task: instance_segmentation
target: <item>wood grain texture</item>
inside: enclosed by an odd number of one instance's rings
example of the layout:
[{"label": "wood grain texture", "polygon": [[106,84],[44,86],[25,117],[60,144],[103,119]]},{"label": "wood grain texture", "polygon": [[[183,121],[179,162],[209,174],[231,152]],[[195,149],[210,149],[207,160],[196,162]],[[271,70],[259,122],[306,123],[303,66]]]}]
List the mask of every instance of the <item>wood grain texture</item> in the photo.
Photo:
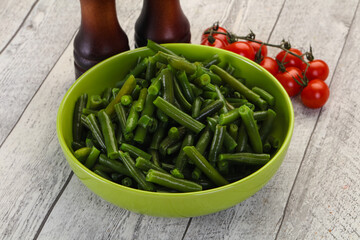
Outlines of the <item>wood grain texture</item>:
[{"label": "wood grain texture", "polygon": [[72,60],[67,53],[59,62],[59,71],[53,72],[45,83],[41,87],[23,114],[17,125],[0,149],[0,206],[0,220],[2,224],[0,226],[0,239],[29,239],[34,237],[40,225],[64,184],[70,173],[70,169],[65,160],[59,145],[56,133],[56,117],[59,104],[68,87],[73,81],[73,74],[64,66],[72,65]]},{"label": "wood grain texture", "polygon": [[21,29],[5,50],[0,56],[0,87],[1,91],[0,98],[1,105],[0,106],[0,145],[14,126],[35,93],[43,82],[49,72],[71,40],[79,24],[79,4],[77,1],[67,0],[65,1],[43,0],[38,2]]},{"label": "wood grain texture", "polygon": [[11,0],[6,1],[0,1],[0,23],[4,23],[0,25],[0,53],[17,33],[28,14],[36,4],[39,1],[35,0],[25,0],[21,1]]},{"label": "wood grain texture", "polygon": [[[181,0],[182,7],[191,24],[192,42],[198,44],[203,30],[217,20],[231,31],[245,35],[251,27],[260,40],[280,41],[284,37],[290,39],[295,47],[313,45],[315,56],[324,59],[330,65],[331,98],[322,110],[310,110],[302,106],[298,97],[293,99],[296,120],[293,138],[286,158],[279,171],[267,185],[252,197],[232,208],[221,212],[197,218],[173,219],[157,218],[136,214],[116,207],[99,198],[89,190],[74,176],[69,179],[70,171],[57,141],[55,127],[57,108],[65,92],[74,81],[72,49],[72,38],[80,22],[79,1],[47,1],[39,0],[20,29],[0,57],[0,124],[0,222],[0,239],[114,239],[327,239],[359,239],[359,233],[359,156],[359,109],[357,64],[359,60],[359,18],[351,25],[358,1],[290,1],[280,0],[276,1],[204,0]],[[134,25],[142,6],[142,0],[126,1],[117,1],[118,19],[129,38],[130,48],[134,46]],[[0,21],[0,29],[15,29],[25,12],[25,1],[16,7],[21,8],[15,20],[6,26]],[[342,48],[347,39],[346,47],[342,53]],[[276,51],[270,51],[270,55],[274,55]],[[351,34],[347,35],[351,26]]]},{"label": "wood grain texture", "polygon": [[360,58],[359,54],[360,50],[358,43],[360,39],[360,10],[359,7],[345,46],[338,63],[331,85],[331,100],[322,110],[314,132],[311,138],[286,210],[285,218],[279,233],[279,239],[284,239],[288,236],[292,236],[297,239],[360,239],[360,188],[359,184],[360,174],[360,152],[359,148],[360,142],[359,138],[360,132],[360,113],[358,109],[360,102],[358,95],[354,89],[360,89],[358,65]]},{"label": "wood grain texture", "polygon": [[[193,239],[199,236],[203,239],[211,238],[218,239],[274,239],[282,221],[285,207],[308,143],[316,124],[320,110],[310,110],[304,107],[301,103],[299,97],[293,99],[295,115],[295,127],[291,144],[284,162],[275,176],[266,186],[252,197],[232,208],[212,215],[193,219],[184,239]],[[357,1],[353,1],[340,14],[337,10],[335,15],[333,7],[339,1],[325,1],[315,4],[311,1],[304,1],[300,2],[292,1],[287,1],[284,6],[278,21],[270,38],[270,42],[280,41],[285,36],[292,36],[296,37],[295,46],[309,46],[308,37],[309,33],[320,32],[316,37],[314,48],[321,58],[328,61],[331,71],[334,71],[338,59],[356,9]],[[315,25],[313,17],[303,17],[308,16],[316,15],[320,9],[325,16],[334,16],[331,18],[324,18],[318,19]],[[318,26],[327,26],[330,24],[337,27],[331,28],[327,27],[323,29]],[[270,51],[270,55],[274,55],[277,51]],[[323,45],[321,43],[326,41],[328,43]],[[256,22],[250,23],[256,26]],[[266,27],[269,31],[272,27]],[[291,18],[291,25],[289,22]]]}]

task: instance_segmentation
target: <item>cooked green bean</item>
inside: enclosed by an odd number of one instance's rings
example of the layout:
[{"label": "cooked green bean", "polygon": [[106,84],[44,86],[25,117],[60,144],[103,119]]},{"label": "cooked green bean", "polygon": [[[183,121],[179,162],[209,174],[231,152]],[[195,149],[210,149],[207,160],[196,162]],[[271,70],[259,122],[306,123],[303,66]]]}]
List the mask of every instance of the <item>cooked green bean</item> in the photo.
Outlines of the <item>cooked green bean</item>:
[{"label": "cooked green bean", "polygon": [[106,103],[100,95],[96,94],[97,95],[91,95],[89,101],[89,106],[88,108],[92,110],[97,110],[101,109],[106,106]]},{"label": "cooked green bean", "polygon": [[209,75],[205,73],[200,76],[194,79],[194,83],[199,87],[201,87],[201,88],[206,86],[206,85],[210,84],[210,82],[211,80]]},{"label": "cooked green bean", "polygon": [[194,146],[187,146],[182,150],[184,150],[186,154],[203,173],[213,182],[218,186],[222,186],[228,184],[229,182],[221,176],[217,170],[205,159],[202,154],[200,154]]},{"label": "cooked green bean", "polygon": [[118,158],[119,154],[118,153],[118,147],[113,125],[110,118],[106,113],[105,110],[100,110],[98,114],[98,118],[100,123],[101,128],[105,143],[107,152],[107,156],[111,159],[113,159]]},{"label": "cooked green bean", "polygon": [[151,161],[152,159],[153,164],[159,167],[161,167],[161,163],[159,157],[158,151],[154,149],[149,149],[149,151],[152,156]]},{"label": "cooked green bean", "polygon": [[[224,138],[224,142],[223,143],[227,151],[231,152],[237,147],[237,143],[236,142],[226,130]],[[217,120],[213,118],[208,117],[207,120],[208,123],[212,132],[215,132],[216,127],[217,123]]]},{"label": "cooked green bean", "polygon": [[176,80],[181,89],[184,96],[187,100],[189,103],[193,103],[194,99],[195,101],[195,96],[192,88],[189,81],[185,71],[178,71],[176,75]]},{"label": "cooked green bean", "polygon": [[232,123],[240,118],[239,110],[237,108],[225,113],[221,114],[219,117],[218,121],[220,125],[226,125]]},{"label": "cooked green bean", "polygon": [[82,114],[87,115],[91,114],[95,114],[95,116],[98,112],[99,111],[88,108],[83,108],[82,110]]},{"label": "cooked green bean", "polygon": [[141,87],[141,86],[137,84],[131,94],[132,99],[138,99],[140,93]]},{"label": "cooked green bean", "polygon": [[105,142],[98,123],[94,114],[89,114],[86,118],[86,122],[89,128],[92,133],[92,135],[96,140],[97,142],[103,150],[106,150],[106,147]]},{"label": "cooked green bean", "polygon": [[111,181],[112,180],[110,176],[106,173],[100,170],[94,170],[94,173],[106,179]]},{"label": "cooked green bean", "polygon": [[156,72],[156,59],[155,61],[154,57],[150,56],[148,59],[148,63],[145,75],[145,79],[148,81],[149,81],[155,76]]},{"label": "cooked green bean", "polygon": [[219,100],[223,102],[223,107],[221,108],[219,112],[220,114],[227,113],[228,111],[226,107],[226,101],[218,86],[215,86],[215,91],[217,95],[217,97]]},{"label": "cooked green bean", "polygon": [[147,47],[149,48],[155,52],[157,52],[161,51],[166,53],[169,54],[176,56],[178,56],[177,54],[165,47],[149,39],[148,38]]},{"label": "cooked green bean", "polygon": [[[184,151],[183,150],[184,147],[188,146],[193,145],[195,138],[194,134],[190,133],[188,133],[184,138],[184,139],[182,142],[181,149],[176,159],[175,160],[175,168],[172,172],[171,170],[172,175],[179,178],[184,178],[183,173],[183,171],[186,165],[188,160]],[[176,168],[176,171],[173,171],[175,170]]]},{"label": "cooked green bean", "polygon": [[132,106],[131,106],[129,114],[126,121],[125,133],[129,133],[133,131],[136,128],[139,116],[139,114],[136,110],[136,100]]},{"label": "cooked green bean", "polygon": [[142,112],[142,110],[143,110],[147,95],[147,88],[143,88],[140,90],[140,94],[138,99],[136,103],[135,110],[138,112]]},{"label": "cooked green bean", "polygon": [[253,112],[253,116],[256,121],[261,121],[265,120],[268,116],[268,112],[267,110],[265,111],[255,111]]},{"label": "cooked green bean", "polygon": [[98,163],[96,163],[94,167],[91,169],[94,170],[92,171],[99,170],[106,173],[113,173],[117,172],[115,170],[111,168]]},{"label": "cooked green bean", "polygon": [[255,153],[262,153],[263,151],[262,147],[262,143],[258,129],[255,121],[253,117],[253,113],[251,109],[250,109],[245,105],[244,105],[239,108],[239,111],[242,121],[244,124],[252,147]]},{"label": "cooked green bean", "polygon": [[133,183],[131,178],[130,177],[126,177],[121,180],[121,185],[128,187],[131,187]]},{"label": "cooked green bean", "polygon": [[146,158],[138,157],[137,156],[135,166],[140,169],[146,172],[150,170],[150,169],[154,169],[161,172],[167,173],[166,171],[159,166],[156,165],[150,161],[145,159]]},{"label": "cooked green bean", "polygon": [[188,61],[184,58],[172,55],[159,51],[158,53],[161,57],[166,59],[169,64],[174,68],[178,70],[182,70],[189,74],[191,74],[195,73],[196,69],[196,65]]},{"label": "cooked green bean", "polygon": [[191,110],[192,106],[185,97],[182,91],[181,90],[179,85],[176,79],[175,78],[173,82],[174,84],[174,91],[175,97],[176,99],[183,108],[187,111]]},{"label": "cooked green bean", "polygon": [[177,178],[169,174],[154,170],[155,169],[150,169],[147,174],[146,177],[146,181],[150,182],[155,183],[162,186],[177,190],[181,192],[189,192],[200,191],[202,190],[202,186],[194,182],[187,180]]},{"label": "cooked green bean", "polygon": [[83,127],[81,123],[81,118],[83,110],[86,107],[88,96],[85,92],[85,94],[82,94],[77,100],[75,104],[75,106],[73,114],[73,141],[77,142],[81,140],[82,139],[83,131]]},{"label": "cooked green bean", "polygon": [[150,149],[153,149],[158,150],[161,142],[166,135],[167,131],[166,126],[167,128],[167,123],[165,122],[160,122],[154,134],[153,135],[150,147]]},{"label": "cooked green bean", "polygon": [[120,158],[124,164],[131,175],[132,178],[138,183],[140,188],[144,190],[150,191],[154,191],[156,189],[155,188],[153,184],[145,180],[145,176],[140,169],[137,168],[136,169],[134,160],[132,159],[129,153],[120,151]]},{"label": "cooked green bean", "polygon": [[198,133],[206,126],[193,118],[187,114],[180,110],[170,103],[166,101],[162,98],[158,96],[153,103],[162,111],[171,118],[180,124],[195,132],[196,133]]},{"label": "cooked green bean", "polygon": [[121,104],[124,106],[128,106],[132,104],[133,100],[131,96],[129,95],[125,95],[121,97]]},{"label": "cooked green bean", "polygon": [[201,97],[197,97],[192,105],[192,115],[190,115],[194,118],[197,118],[200,114],[201,109],[202,101]]},{"label": "cooked green bean", "polygon": [[178,129],[179,135],[179,139],[175,139],[171,137],[168,136],[161,141],[159,148],[159,152],[164,156],[166,155],[167,151],[168,148],[174,144],[175,144],[184,137],[185,133],[186,133],[186,129],[183,127],[179,128]]},{"label": "cooked green bean", "polygon": [[239,128],[238,136],[237,141],[238,144],[236,150],[238,152],[244,152],[246,148],[246,146],[248,142],[248,137],[246,132],[245,125],[242,123]]},{"label": "cooked green bean", "polygon": [[135,77],[132,75],[130,75],[125,82],[116,96],[115,99],[112,100],[106,108],[105,110],[108,115],[111,116],[114,112],[115,111],[114,106],[116,103],[120,102],[122,96],[131,94],[134,89],[135,89],[136,83]]},{"label": "cooked green bean", "polygon": [[268,140],[270,143],[272,147],[272,148],[277,149],[280,147],[280,139],[278,137],[270,136],[269,135]]},{"label": "cooked green bean", "polygon": [[97,148],[93,146],[91,149],[91,150],[86,160],[84,165],[88,168],[91,169],[95,164],[100,154],[100,152]]},{"label": "cooked green bean", "polygon": [[252,90],[254,92],[257,94],[266,101],[269,105],[270,106],[274,106],[275,104],[275,100],[274,96],[273,96],[269,93],[263,89],[258,87],[253,87]]},{"label": "cooked green bean", "polygon": [[161,78],[163,90],[163,98],[168,102],[172,104],[174,104],[175,99],[174,94],[174,90],[173,75],[170,69],[167,68],[162,71],[162,76]]},{"label": "cooked green bean", "polygon": [[179,130],[177,127],[171,127],[168,132],[168,137],[176,141],[180,139],[180,135]]},{"label": "cooked green bean", "polygon": [[255,93],[227,72],[216,65],[212,65],[210,68],[214,73],[220,76],[222,80],[228,84],[237,91],[238,91],[248,99],[256,104],[259,108],[263,110],[267,108],[267,102],[261,98],[258,94]]},{"label": "cooked green bean", "polygon": [[215,166],[217,159],[222,147],[224,140],[226,130],[226,126],[216,125],[215,131],[214,134],[210,148],[208,160],[211,165]]},{"label": "cooked green bean", "polygon": [[149,154],[138,148],[132,145],[126,143],[122,143],[124,144],[121,144],[120,149],[121,150],[125,152],[129,152],[133,157],[140,157],[145,158],[145,159],[150,161],[151,157],[152,157],[151,154]]},{"label": "cooked green bean", "polygon": [[201,121],[205,119],[207,117],[211,116],[215,113],[216,113],[222,108],[224,103],[220,100],[216,100],[205,107],[200,111],[199,116],[196,117],[196,120]]},{"label": "cooked green bean", "polygon": [[79,149],[74,152],[74,156],[82,163],[85,162],[91,151],[91,148],[87,147],[84,147]]},{"label": "cooked green bean", "polygon": [[100,154],[99,159],[99,163],[104,166],[114,170],[114,171],[127,176],[132,176],[129,171],[125,166],[124,164],[116,160],[114,160],[107,158],[104,154]]},{"label": "cooked green bean", "polygon": [[138,126],[140,126],[144,128],[146,128],[150,125],[152,124],[153,118],[152,118],[147,115],[143,115],[138,121]]},{"label": "cooked green bean", "polygon": [[258,165],[263,165],[267,163],[270,159],[270,155],[269,154],[265,154],[245,153],[235,153],[233,154],[220,154],[219,159],[219,161],[229,161],[239,163],[251,164]]},{"label": "cooked green bean", "polygon": [[237,139],[238,133],[238,125],[237,125],[233,123],[231,123],[228,128],[229,133],[230,135],[233,139]]},{"label": "cooked green bean", "polygon": [[274,121],[275,121],[276,113],[276,112],[271,109],[268,109],[268,111],[267,118],[264,120],[262,125],[259,131],[260,137],[262,141],[265,141],[268,137],[272,129]]},{"label": "cooked green bean", "polygon": [[151,84],[148,89],[148,94],[151,95],[158,95],[161,89],[162,84],[161,79],[163,69],[158,76],[155,78],[153,80]]},{"label": "cooked green bean", "polygon": [[200,95],[206,99],[212,99],[214,100],[218,98],[218,96],[216,92],[210,91],[205,91]]},{"label": "cooked green bean", "polygon": [[148,63],[148,58],[144,58],[130,71],[130,75],[131,74],[135,77],[139,76],[142,73],[146,70]]},{"label": "cooked green bean", "polygon": [[180,149],[182,144],[181,142],[178,142],[170,146],[166,149],[166,154],[169,155],[176,154],[174,153],[179,152]]},{"label": "cooked green bean", "polygon": [[199,95],[203,94],[204,90],[203,92],[203,89],[199,88],[194,84],[191,83],[189,84],[193,92],[195,97],[199,96]]}]

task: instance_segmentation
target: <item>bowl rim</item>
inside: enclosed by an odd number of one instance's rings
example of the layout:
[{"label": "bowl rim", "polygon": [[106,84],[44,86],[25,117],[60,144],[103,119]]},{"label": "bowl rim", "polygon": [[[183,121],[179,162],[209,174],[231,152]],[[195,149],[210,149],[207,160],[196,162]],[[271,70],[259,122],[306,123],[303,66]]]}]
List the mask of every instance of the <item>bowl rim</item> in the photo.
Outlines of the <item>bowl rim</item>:
[{"label": "bowl rim", "polygon": [[[280,90],[282,95],[285,95],[287,108],[289,113],[289,127],[283,142],[282,142],[281,146],[273,157],[266,164],[256,171],[245,177],[229,184],[222,186],[204,190],[192,192],[177,193],[155,192],[147,191],[124,186],[106,179],[96,174],[76,159],[69,147],[66,143],[61,124],[62,119],[61,118],[65,107],[65,103],[78,84],[88,75],[91,75],[93,71],[105,64],[120,56],[137,53],[145,50],[148,48],[145,46],[120,53],[102,61],[81,75],[70,87],[65,94],[59,106],[57,117],[56,127],[58,139],[61,147],[76,165],[83,171],[90,175],[97,180],[110,185],[110,186],[129,191],[134,191],[141,194],[147,194],[158,197],[194,196],[198,195],[209,194],[229,189],[248,180],[248,179],[253,178],[265,170],[274,159],[278,157],[283,152],[285,147],[290,143],[292,137],[294,126],[294,112],[291,100],[284,88],[274,76],[260,65],[255,66],[253,61],[235,53],[222,49],[218,48],[214,51],[219,51],[237,58],[247,63],[252,66],[264,71],[265,74],[277,85]],[[183,43],[169,43],[160,45],[166,46],[184,47],[204,48],[215,49],[213,47],[195,44]]]}]

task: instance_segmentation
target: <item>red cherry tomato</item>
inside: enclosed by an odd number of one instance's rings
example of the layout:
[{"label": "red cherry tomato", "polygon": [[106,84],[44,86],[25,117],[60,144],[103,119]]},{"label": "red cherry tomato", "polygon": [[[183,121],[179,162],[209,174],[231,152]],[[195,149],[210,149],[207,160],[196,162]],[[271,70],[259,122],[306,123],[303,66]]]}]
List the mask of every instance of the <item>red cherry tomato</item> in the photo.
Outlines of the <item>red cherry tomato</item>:
[{"label": "red cherry tomato", "polygon": [[[285,51],[281,51],[276,57],[276,58],[279,62],[283,62],[285,67],[296,67],[300,69],[302,69],[302,60],[295,56]],[[300,50],[293,48],[291,48],[288,50],[298,55],[302,55],[301,51],[298,51]]]},{"label": "red cherry tomato", "polygon": [[[262,45],[261,47],[261,44],[256,42],[248,41],[247,42],[254,48],[255,54],[260,50],[260,46],[261,48],[261,55],[264,57],[268,56],[267,55],[268,49],[267,51],[267,47],[266,45]],[[256,40],[257,41],[261,42],[262,41]]]},{"label": "red cherry tomato", "polygon": [[[317,59],[309,62],[309,66],[306,72],[306,76],[309,81],[313,80],[314,79],[319,79],[325,81],[329,74],[329,68],[327,64],[323,60]],[[307,65],[305,63],[302,67],[302,71],[305,71]]]},{"label": "red cherry tomato", "polygon": [[301,79],[302,73],[300,69],[293,67],[288,67],[285,72],[281,72],[277,74],[275,76],[285,89],[289,96],[291,97],[296,95],[300,92],[302,87],[293,79],[296,78],[301,84],[302,80]]},{"label": "red cherry tomato", "polygon": [[[218,39],[222,41],[226,45],[228,45],[228,41],[226,36],[227,35],[223,34],[216,33],[212,35],[215,39]],[[214,32],[215,31],[220,32],[227,33],[227,30],[225,28],[218,26],[219,27],[213,26],[215,27],[212,27],[205,30],[204,32],[208,31],[212,28]],[[201,42],[203,42],[203,40],[207,38],[209,36],[208,32],[207,34],[203,33],[201,38]]]},{"label": "red cherry tomato", "polygon": [[240,41],[227,45],[224,49],[228,50],[243,56],[251,60],[254,60],[255,58],[255,52],[252,46],[248,43],[244,41]]},{"label": "red cherry tomato", "polygon": [[219,48],[223,48],[227,45],[224,42],[219,39],[215,38],[215,39],[214,43],[210,43],[206,37],[201,43],[201,45],[211,46],[214,47]]},{"label": "red cherry tomato", "polygon": [[264,58],[260,63],[261,66],[263,67],[273,75],[275,76],[279,71],[279,67],[277,63],[273,58],[269,57],[264,57]]},{"label": "red cherry tomato", "polygon": [[315,79],[310,81],[306,87],[302,90],[301,95],[301,99],[304,105],[310,108],[319,108],[323,106],[325,104],[329,97],[330,93],[329,89],[327,85],[323,80]]}]

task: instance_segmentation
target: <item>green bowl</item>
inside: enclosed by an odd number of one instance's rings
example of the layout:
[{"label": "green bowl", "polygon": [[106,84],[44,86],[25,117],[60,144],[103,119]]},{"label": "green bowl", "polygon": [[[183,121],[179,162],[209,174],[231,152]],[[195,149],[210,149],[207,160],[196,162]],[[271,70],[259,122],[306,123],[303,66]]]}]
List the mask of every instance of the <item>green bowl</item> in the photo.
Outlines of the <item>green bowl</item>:
[{"label": "green bowl", "polygon": [[190,217],[204,215],[223,210],[233,206],[253,195],[267,183],[279,168],[286,154],[292,136],[294,121],[294,114],[291,102],[286,92],[276,79],[268,72],[257,64],[243,57],[231,52],[216,48],[198,45],[186,44],[166,44],[168,48],[179,54],[183,55],[191,60],[203,60],[217,54],[224,60],[239,70],[238,74],[245,79],[249,85],[261,87],[276,97],[276,103],[274,109],[277,113],[277,120],[274,127],[274,135],[280,138],[282,145],[268,163],[252,174],[240,180],[224,186],[198,192],[184,193],[167,193],[149,192],[123,186],[107,180],[95,174],[88,169],[75,158],[71,149],[72,135],[72,119],[74,106],[77,99],[82,93],[99,94],[107,87],[112,87],[127,74],[128,70],[135,64],[138,58],[153,54],[148,48],[140,48],[122,53],[105,60],[88,71],[77,80],[66,93],[59,107],[57,118],[57,132],[59,141],[65,156],[74,173],[89,189],[102,198],[122,208],[135,212],[154,216],[169,217]]}]

